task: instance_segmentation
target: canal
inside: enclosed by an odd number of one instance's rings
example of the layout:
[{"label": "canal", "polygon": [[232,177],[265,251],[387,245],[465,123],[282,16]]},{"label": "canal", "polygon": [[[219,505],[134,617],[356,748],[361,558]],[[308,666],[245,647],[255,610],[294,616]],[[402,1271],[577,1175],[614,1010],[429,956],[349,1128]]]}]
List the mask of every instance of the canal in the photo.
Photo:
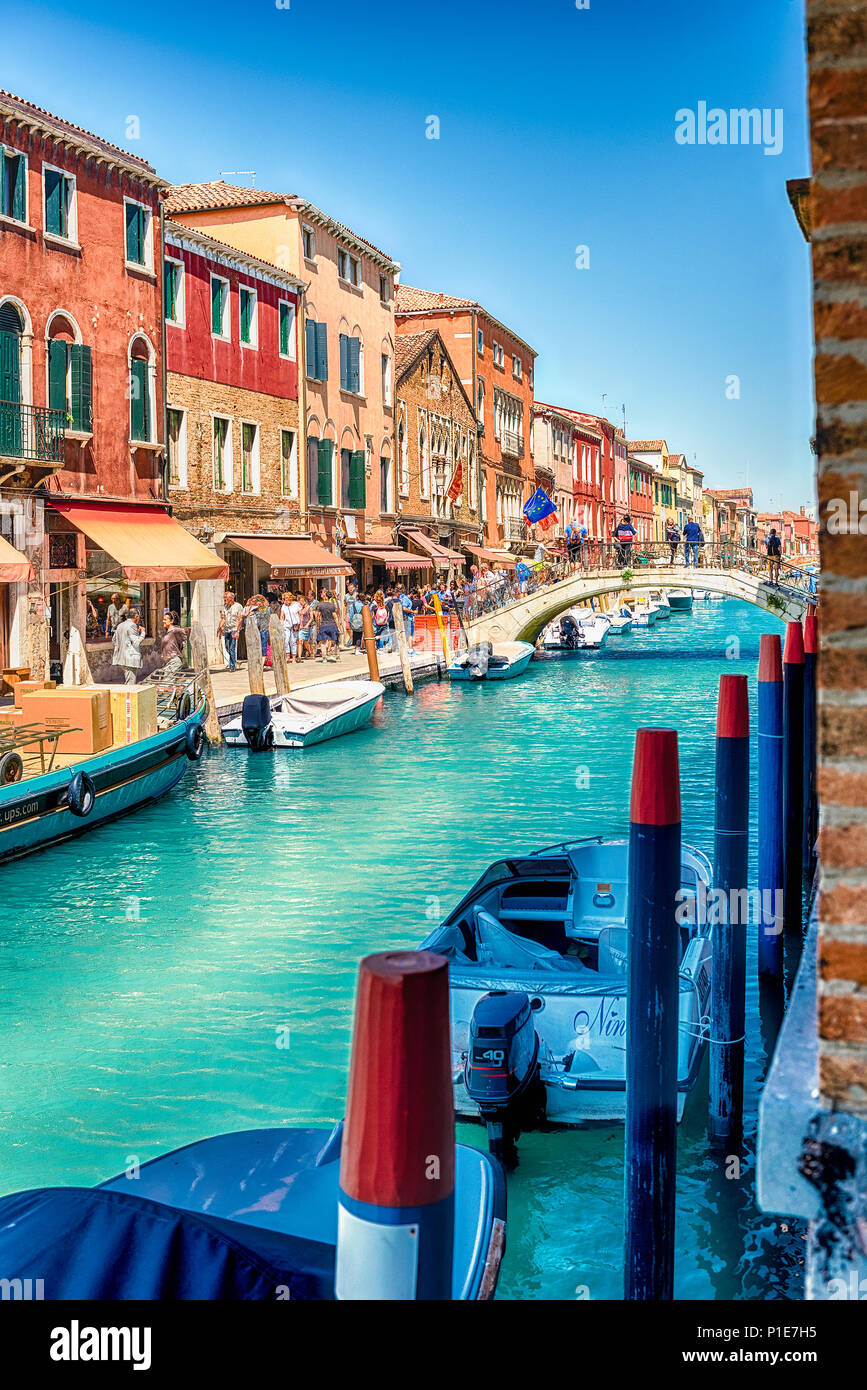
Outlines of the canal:
[{"label": "canal", "polygon": [[[493,859],[573,836],[626,830],[634,730],[645,724],[673,725],[680,733],[684,837],[712,854],[715,693],[722,672],[747,672],[754,706],[759,635],[782,625],[748,605],[729,599],[609,641],[603,651],[567,661],[534,662],[522,680],[486,685],[421,684],[412,698],[389,692],[374,728],[298,755],[252,756],[238,749],[213,752],[161,803],[74,842],[3,868],[0,1116],[3,1138],[0,1192],[61,1183],[89,1185],[139,1160],[218,1131],[283,1124],[329,1124],[343,1113],[355,971],[363,953],[416,944]],[[508,1248],[499,1293],[511,1298],[619,1298],[622,1294],[622,1127],[524,1136],[519,1168],[510,1182]],[[756,1103],[767,1060],[759,1019],[753,930],[748,964],[745,1152],[739,1173],[726,1177],[704,1142],[705,1080],[692,1098],[679,1132],[676,1298],[800,1298],[802,1235],[757,1211],[753,1197]],[[482,1144],[482,1129],[460,1126],[463,1141]]]}]

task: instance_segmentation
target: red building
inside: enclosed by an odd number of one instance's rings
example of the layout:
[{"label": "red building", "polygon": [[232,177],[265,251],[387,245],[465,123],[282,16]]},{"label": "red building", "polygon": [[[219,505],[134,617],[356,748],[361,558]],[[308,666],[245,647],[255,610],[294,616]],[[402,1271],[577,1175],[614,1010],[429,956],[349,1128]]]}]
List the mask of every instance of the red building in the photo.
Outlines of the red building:
[{"label": "red building", "polygon": [[651,542],[654,538],[654,471],[650,464],[630,454],[628,459],[629,479],[629,501],[628,510],[635,528],[638,540]]},{"label": "red building", "polygon": [[[9,93],[0,92],[0,219],[3,277],[0,287],[0,462],[3,468],[4,535],[25,545],[31,564],[31,580],[0,588],[0,660],[44,670],[46,656],[61,664],[70,625],[86,634],[94,665],[110,658],[110,644],[104,641],[104,614],[113,589],[141,605],[150,637],[157,630],[162,592],[170,577],[205,564],[199,548],[165,515],[160,196],[166,185],[146,161]],[[165,553],[167,536],[183,538],[172,555]]]}]

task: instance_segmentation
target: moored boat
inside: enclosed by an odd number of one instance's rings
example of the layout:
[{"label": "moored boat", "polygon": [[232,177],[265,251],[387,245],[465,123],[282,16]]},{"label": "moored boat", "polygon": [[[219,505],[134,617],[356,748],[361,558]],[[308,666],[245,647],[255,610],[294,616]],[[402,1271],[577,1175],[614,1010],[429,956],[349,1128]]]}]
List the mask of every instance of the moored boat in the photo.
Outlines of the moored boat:
[{"label": "moored boat", "polygon": [[599,648],[605,641],[612,627],[612,619],[608,614],[598,613],[590,609],[576,608],[569,610],[547,625],[540,638],[542,650],[551,655],[569,655],[581,651]]},{"label": "moored boat", "polygon": [[305,748],[361,729],[368,724],[385,689],[383,683],[367,680],[346,680],[310,686],[270,700],[266,695],[250,695],[245,698],[241,714],[223,725],[223,735],[228,746],[246,746],[255,751],[284,748]]},{"label": "moored boat", "polygon": [[632,618],[633,624],[637,627],[651,627],[656,623],[658,611],[655,605],[646,601],[642,600],[635,603],[632,608]]},{"label": "moored boat", "polygon": [[[510,1150],[510,1134],[542,1123],[572,1125],[587,1120],[622,1120],[625,1113],[626,1048],[633,1042],[626,1035],[627,895],[628,840],[600,837],[569,842],[495,863],[419,948],[444,955],[449,960],[455,1105],[457,1113],[486,1122],[494,1152]],[[698,909],[711,882],[711,866],[703,852],[682,845],[678,1065],[678,1119],[696,1081],[706,1042],[702,1021],[708,1008],[711,973],[710,931]],[[496,1049],[502,1085],[493,1085],[485,1069],[484,1049]]]},{"label": "moored boat", "polygon": [[483,679],[500,680],[512,678],[525,671],[534,653],[534,645],[521,641],[494,642],[483,642],[458,655],[446,668],[450,680],[470,681]]},{"label": "moored boat", "polygon": [[669,590],[667,595],[670,607],[673,612],[691,611],[693,603],[693,593],[686,589]]},{"label": "moored boat", "polygon": [[664,590],[649,590],[649,597],[651,604],[657,608],[657,620],[667,620],[670,616],[670,606],[668,598]]}]

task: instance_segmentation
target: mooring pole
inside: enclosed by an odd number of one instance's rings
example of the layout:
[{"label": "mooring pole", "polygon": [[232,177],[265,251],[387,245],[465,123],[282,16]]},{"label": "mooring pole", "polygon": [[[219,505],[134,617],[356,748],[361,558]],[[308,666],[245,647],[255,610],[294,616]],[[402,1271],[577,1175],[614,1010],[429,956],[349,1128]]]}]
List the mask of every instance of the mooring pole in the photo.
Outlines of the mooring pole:
[{"label": "mooring pole", "polygon": [[368,955],[360,965],[340,1171],[335,1289],[338,1300],[451,1300],[454,1211],[455,1134],[451,1066],[448,967],[444,957],[421,950]]},{"label": "mooring pole", "polygon": [[783,978],[782,905],[783,883],[783,824],[782,820],[783,752],[783,683],[781,641],[778,634],[763,634],[760,639],[758,678],[758,886],[760,901],[758,945],[758,972],[760,979],[781,983]]},{"label": "mooring pole", "polygon": [[711,930],[713,952],[711,977],[708,1134],[713,1143],[738,1142],[742,1124],[746,969],[746,934],[749,916],[747,895],[749,836],[749,718],[747,676],[726,674],[720,678],[716,746],[715,835],[714,888],[722,892],[724,906],[717,907]]},{"label": "mooring pole", "polygon": [[816,783],[818,622],[812,611],[804,618],[804,736],[803,769],[804,802],[803,813],[803,873],[808,889],[815,870],[816,857],[815,850],[818,827],[818,813]]},{"label": "mooring pole", "polygon": [[392,612],[399,656],[406,693],[413,693],[414,687],[411,665],[411,658],[408,645],[402,606],[398,597],[393,605]]},{"label": "mooring pole", "polygon": [[800,621],[789,621],[787,627],[783,656],[783,794],[784,820],[784,896],[783,911],[785,932],[799,933],[802,925],[802,903],[804,783],[803,762],[804,740],[804,657],[803,636]]},{"label": "mooring pole", "polygon": [[369,606],[366,602],[362,608],[363,636],[368,664],[370,680],[379,682],[380,678],[373,621]]},{"label": "mooring pole", "polygon": [[624,1297],[631,1300],[671,1299],[673,1291],[677,1109],[679,927],[676,918],[681,858],[681,817],[677,733],[671,729],[641,729],[637,732],[632,779],[628,881],[628,973],[626,1073]]}]

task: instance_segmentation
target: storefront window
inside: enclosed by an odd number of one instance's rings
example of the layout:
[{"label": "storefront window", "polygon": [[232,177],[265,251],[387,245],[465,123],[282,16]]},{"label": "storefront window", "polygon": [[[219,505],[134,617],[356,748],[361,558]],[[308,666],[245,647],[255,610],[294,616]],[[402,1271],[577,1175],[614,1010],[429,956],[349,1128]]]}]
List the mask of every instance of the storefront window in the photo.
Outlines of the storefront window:
[{"label": "storefront window", "polygon": [[123,606],[140,609],[142,625],[147,626],[147,585],[129,581],[122,574],[116,560],[104,551],[88,548],[86,554],[86,641],[95,642],[108,640],[106,630],[108,611],[114,594],[118,595]]}]

